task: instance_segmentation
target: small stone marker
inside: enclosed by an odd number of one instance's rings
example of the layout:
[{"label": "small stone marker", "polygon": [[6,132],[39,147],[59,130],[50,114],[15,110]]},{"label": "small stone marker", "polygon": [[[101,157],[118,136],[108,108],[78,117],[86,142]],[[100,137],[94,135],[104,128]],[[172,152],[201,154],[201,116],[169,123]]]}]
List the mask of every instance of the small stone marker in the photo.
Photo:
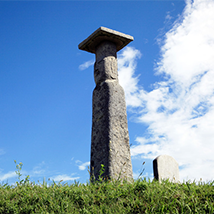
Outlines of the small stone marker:
[{"label": "small stone marker", "polygon": [[95,179],[98,179],[100,173],[101,165],[103,163],[105,171],[102,177],[113,179],[125,179],[131,181],[133,178],[130,150],[125,99],[124,90],[119,84],[118,80],[117,61],[117,52],[127,45],[129,42],[133,41],[133,37],[110,29],[104,27],[100,27],[79,45],[79,49],[96,54],[96,61],[94,65],[94,77],[96,86],[93,92],[93,113],[92,124],[91,147],[91,152],[90,169],[91,177],[95,175]]},{"label": "small stone marker", "polygon": [[169,179],[170,182],[174,182],[175,183],[179,182],[179,166],[175,159],[173,157],[166,155],[161,155],[154,159],[153,162],[153,166],[154,178],[160,181],[160,183],[162,179],[163,180]]}]

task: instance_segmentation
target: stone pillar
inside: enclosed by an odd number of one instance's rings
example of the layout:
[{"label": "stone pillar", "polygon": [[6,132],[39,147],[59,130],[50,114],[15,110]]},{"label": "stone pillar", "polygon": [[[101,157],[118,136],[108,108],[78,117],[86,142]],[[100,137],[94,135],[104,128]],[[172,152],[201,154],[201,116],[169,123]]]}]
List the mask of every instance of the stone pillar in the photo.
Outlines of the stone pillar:
[{"label": "stone pillar", "polygon": [[95,180],[99,177],[99,173],[102,163],[104,166],[105,171],[103,177],[114,179],[122,178],[121,179],[133,180],[133,178],[129,140],[126,109],[124,90],[120,85],[118,81],[117,60],[117,52],[133,40],[133,37],[125,34],[102,27],[100,27],[84,41],[79,44],[79,49],[87,51],[96,54],[96,61],[94,65],[94,77],[96,86],[93,92],[93,113],[92,124],[91,147],[91,153],[90,168],[91,176],[95,176]]},{"label": "stone pillar", "polygon": [[166,155],[161,155],[154,159],[153,162],[153,166],[154,178],[158,180],[159,180],[160,183],[162,179],[163,180],[169,179],[170,182],[175,182],[173,183],[179,182],[179,166],[175,159],[173,157]]}]

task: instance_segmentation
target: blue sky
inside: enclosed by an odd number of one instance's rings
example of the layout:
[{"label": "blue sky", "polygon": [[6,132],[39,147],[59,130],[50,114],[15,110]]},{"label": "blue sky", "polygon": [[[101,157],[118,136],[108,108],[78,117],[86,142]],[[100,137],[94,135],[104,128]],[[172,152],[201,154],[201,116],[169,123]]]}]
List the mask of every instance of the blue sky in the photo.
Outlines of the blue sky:
[{"label": "blue sky", "polygon": [[23,163],[23,175],[30,175],[30,180],[35,181],[47,179],[70,182],[77,180],[84,184],[90,178],[87,169],[90,158],[91,125],[92,121],[92,92],[95,87],[92,62],[96,59],[94,55],[78,49],[78,45],[94,31],[101,26],[107,27],[130,35],[134,37],[134,41],[118,53],[118,68],[120,84],[124,87],[126,98],[133,169],[133,174],[136,179],[142,169],[142,163],[146,161],[144,175],[152,178],[152,160],[159,155],[164,154],[173,156],[179,162],[181,179],[213,179],[214,169],[213,145],[214,129],[214,89],[213,85],[214,71],[213,59],[214,55],[214,33],[213,29],[214,18],[213,14],[214,0],[200,1],[140,1],[31,1],[0,1],[0,118],[0,182],[14,183],[16,180],[14,160]]}]

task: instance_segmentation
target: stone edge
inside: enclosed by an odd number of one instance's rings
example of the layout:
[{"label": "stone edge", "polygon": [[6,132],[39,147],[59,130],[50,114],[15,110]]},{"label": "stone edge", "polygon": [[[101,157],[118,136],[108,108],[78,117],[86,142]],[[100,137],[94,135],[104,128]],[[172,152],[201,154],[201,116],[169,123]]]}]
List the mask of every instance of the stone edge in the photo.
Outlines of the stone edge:
[{"label": "stone edge", "polygon": [[91,53],[95,53],[96,49],[96,46],[100,44],[101,42],[106,40],[109,41],[110,41],[116,44],[117,51],[121,50],[124,47],[132,41],[135,39],[131,36],[105,27],[100,27],[95,31],[87,38],[77,46],[81,50],[83,50]]}]

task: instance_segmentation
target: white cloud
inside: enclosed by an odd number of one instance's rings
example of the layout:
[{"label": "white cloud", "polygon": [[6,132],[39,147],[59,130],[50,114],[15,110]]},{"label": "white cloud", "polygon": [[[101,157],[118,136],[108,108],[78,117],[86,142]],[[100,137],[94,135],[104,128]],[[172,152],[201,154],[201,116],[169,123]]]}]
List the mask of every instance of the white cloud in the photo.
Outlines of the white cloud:
[{"label": "white cloud", "polygon": [[3,175],[0,175],[0,181],[2,181],[6,180],[10,178],[13,178],[17,176],[15,172],[13,171],[11,171]]},{"label": "white cloud", "polygon": [[87,166],[91,165],[90,164],[90,162],[88,162],[82,163],[82,162],[78,160],[76,161],[75,161],[78,165],[79,170],[85,170]]},{"label": "white cloud", "polygon": [[43,175],[45,174],[45,170],[43,169],[33,169],[32,174],[32,176],[36,176]]},{"label": "white cloud", "polygon": [[125,89],[126,103],[128,105],[135,107],[141,105],[141,101],[137,95],[138,91],[137,82],[138,84],[138,77],[134,77],[134,74],[137,64],[136,60],[140,58],[142,56],[141,55],[140,51],[132,47],[127,47],[121,52],[123,53],[118,54],[118,67],[119,81],[121,86]]},{"label": "white cloud", "polygon": [[81,70],[84,70],[93,65],[94,64],[94,60],[90,60],[88,61],[87,61],[79,66],[80,71]]},{"label": "white cloud", "polygon": [[30,173],[30,174],[32,177],[37,176],[44,175],[46,171],[44,168],[46,167],[46,165],[45,161],[43,161],[41,162],[34,167],[33,169]]},{"label": "white cloud", "polygon": [[[181,182],[183,179],[210,180],[214,179],[214,145],[213,141],[214,137],[214,57],[214,29],[213,25],[214,21],[214,0],[196,0],[193,2],[187,0],[184,12],[174,24],[173,28],[168,32],[165,35],[161,49],[161,57],[155,70],[157,75],[163,75],[163,81],[154,84],[154,88],[151,92],[147,92],[138,86],[138,82],[134,74],[136,63],[132,66],[122,63],[118,65],[121,72],[119,78],[124,74],[124,77],[120,79],[121,85],[124,85],[127,105],[131,107],[142,107],[144,111],[140,111],[137,119],[148,126],[147,135],[136,139],[138,145],[132,146],[131,151],[132,156],[140,155],[143,158],[153,159],[160,154],[169,154],[179,162]],[[125,57],[127,49],[124,49],[124,58],[122,62],[126,60],[132,62],[138,58],[132,54],[130,58]],[[124,79],[126,75],[126,82]]]},{"label": "white cloud", "polygon": [[65,174],[61,175],[58,175],[52,178],[51,179],[51,180],[58,181],[71,181],[79,179],[81,177],[72,177]]}]

